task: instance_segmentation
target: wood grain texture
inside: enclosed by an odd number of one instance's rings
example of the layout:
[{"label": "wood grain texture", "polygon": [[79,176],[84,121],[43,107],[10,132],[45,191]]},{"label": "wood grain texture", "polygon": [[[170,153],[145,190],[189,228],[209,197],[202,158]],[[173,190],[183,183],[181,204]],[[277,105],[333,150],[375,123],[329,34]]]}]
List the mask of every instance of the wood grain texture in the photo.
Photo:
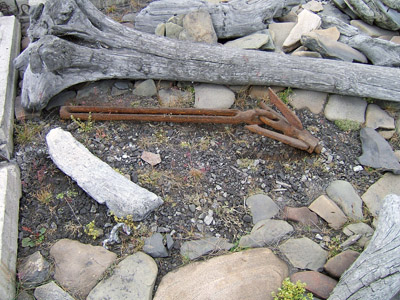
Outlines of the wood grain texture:
[{"label": "wood grain texture", "polygon": [[363,299],[386,300],[391,299],[400,289],[400,197],[396,195],[389,195],[385,197],[379,216],[378,224],[375,232],[368,246],[346,272],[341,276],[340,280],[328,300],[339,300],[346,299],[350,300]]}]

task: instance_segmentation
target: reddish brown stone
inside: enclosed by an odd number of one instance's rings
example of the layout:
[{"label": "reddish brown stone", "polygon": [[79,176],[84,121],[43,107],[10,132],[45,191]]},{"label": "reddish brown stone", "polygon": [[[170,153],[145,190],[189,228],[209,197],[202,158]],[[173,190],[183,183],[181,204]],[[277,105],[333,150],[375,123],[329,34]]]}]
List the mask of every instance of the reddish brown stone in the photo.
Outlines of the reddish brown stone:
[{"label": "reddish brown stone", "polygon": [[40,117],[40,111],[38,112],[30,112],[24,109],[21,104],[21,97],[19,96],[18,95],[15,99],[14,108],[15,118],[19,121],[28,120],[33,119],[37,117]]},{"label": "reddish brown stone", "polygon": [[295,283],[299,280],[304,283],[306,283],[306,290],[310,292],[315,296],[322,299],[328,299],[330,294],[336,285],[337,281],[328,276],[318,272],[314,271],[305,271],[303,272],[299,272],[291,275],[290,280]]},{"label": "reddish brown stone", "polygon": [[350,266],[354,261],[358,258],[359,254],[358,252],[351,250],[347,250],[339,254],[328,260],[324,267],[325,271],[331,276],[336,278],[340,278],[340,277]]},{"label": "reddish brown stone", "polygon": [[286,206],[284,209],[284,218],[288,220],[299,222],[300,224],[307,225],[314,225],[318,223],[318,217],[315,213],[311,211],[306,207],[298,207],[300,208],[294,207],[290,207]]}]

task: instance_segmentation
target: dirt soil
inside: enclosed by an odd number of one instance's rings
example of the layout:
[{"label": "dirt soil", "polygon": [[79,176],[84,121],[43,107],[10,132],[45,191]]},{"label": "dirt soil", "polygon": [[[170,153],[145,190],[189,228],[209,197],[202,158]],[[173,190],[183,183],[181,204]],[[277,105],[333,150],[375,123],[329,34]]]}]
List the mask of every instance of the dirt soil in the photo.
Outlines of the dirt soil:
[{"label": "dirt soil", "polygon": [[[331,182],[339,179],[349,181],[360,195],[381,176],[380,172],[368,168],[356,173],[352,168],[358,164],[356,158],[362,154],[358,131],[342,131],[322,115],[314,115],[305,110],[296,112],[305,127],[320,140],[325,149],[323,154],[309,154],[247,131],[242,125],[232,125],[117,122],[85,122],[60,120],[57,108],[43,112],[41,117],[30,121],[16,122],[15,133],[15,157],[21,169],[23,194],[20,204],[19,237],[19,259],[38,250],[49,259],[49,249],[58,239],[67,238],[94,245],[101,245],[117,221],[108,211],[106,205],[100,205],[82,190],[52,162],[47,151],[45,136],[53,128],[60,127],[70,132],[95,155],[135,182],[162,197],[165,203],[141,222],[133,222],[133,233],[129,236],[120,231],[121,243],[110,246],[110,250],[123,257],[141,249],[144,239],[156,231],[170,233],[175,242],[169,258],[156,259],[159,269],[159,279],[168,272],[186,263],[179,253],[180,246],[183,242],[207,236],[221,236],[235,243],[252,229],[249,209],[245,205],[245,199],[255,193],[266,193],[283,209],[286,205],[294,207],[307,206],[320,195]],[[87,105],[105,103],[130,106],[134,105],[159,106],[157,98],[145,98],[124,95],[116,97],[109,96],[81,99]],[[321,244],[315,235],[328,236],[333,240],[344,240],[344,236],[321,222],[318,226],[306,227],[292,224],[296,229],[294,236],[306,236]],[[256,107],[258,101],[248,98],[245,93],[240,93],[233,108],[244,109]],[[140,158],[144,150],[160,154],[163,162],[153,167]],[[202,220],[209,210],[213,211],[214,222],[208,227]],[[100,235],[95,238],[89,234],[87,224],[94,224]],[[398,136],[391,139],[392,147],[399,149]],[[325,246],[329,251],[330,243]]]}]

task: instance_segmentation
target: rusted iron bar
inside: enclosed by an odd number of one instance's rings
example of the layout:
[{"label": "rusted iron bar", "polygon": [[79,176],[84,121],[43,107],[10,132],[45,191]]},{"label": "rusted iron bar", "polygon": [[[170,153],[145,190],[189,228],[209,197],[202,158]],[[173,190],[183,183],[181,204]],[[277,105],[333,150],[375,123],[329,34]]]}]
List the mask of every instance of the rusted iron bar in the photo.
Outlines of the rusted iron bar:
[{"label": "rusted iron bar", "polygon": [[[261,108],[244,111],[227,109],[207,109],[185,108],[137,108],[90,106],[63,106],[60,110],[60,117],[64,119],[69,119],[73,116],[82,120],[88,120],[88,119],[105,121],[108,120],[173,122],[231,124],[239,124],[244,123],[248,125],[244,126],[251,131],[274,139],[299,149],[310,152],[320,153],[322,148],[319,144],[319,141],[303,128],[301,122],[298,118],[279,98],[270,88],[269,90],[269,96],[272,103],[282,112],[283,116],[275,111],[264,103],[260,104]],[[266,125],[278,131],[278,133],[260,126],[261,125]]]}]

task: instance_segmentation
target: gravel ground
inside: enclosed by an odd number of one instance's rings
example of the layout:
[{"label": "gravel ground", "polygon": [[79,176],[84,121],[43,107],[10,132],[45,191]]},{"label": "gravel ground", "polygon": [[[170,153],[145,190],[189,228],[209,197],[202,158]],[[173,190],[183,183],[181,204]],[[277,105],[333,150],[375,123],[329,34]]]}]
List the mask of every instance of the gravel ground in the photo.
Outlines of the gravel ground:
[{"label": "gravel ground", "polygon": [[[21,169],[23,195],[20,204],[19,241],[19,259],[39,250],[49,259],[49,249],[58,239],[68,238],[100,246],[117,221],[107,210],[106,206],[98,204],[55,166],[49,157],[45,141],[46,134],[53,128],[60,127],[69,131],[95,155],[132,180],[162,197],[166,203],[142,222],[131,223],[134,228],[132,235],[120,234],[122,243],[110,246],[110,250],[122,257],[141,249],[144,238],[156,231],[171,233],[175,241],[170,257],[156,260],[159,267],[159,277],[185,263],[179,253],[180,245],[185,241],[200,238],[207,235],[224,237],[234,243],[251,230],[250,213],[245,204],[245,199],[252,194],[266,193],[282,208],[287,205],[295,207],[308,205],[324,192],[329,183],[336,179],[348,180],[360,195],[383,174],[370,169],[354,172],[353,167],[358,165],[356,158],[361,155],[361,146],[358,132],[343,132],[321,115],[314,115],[307,111],[296,112],[306,129],[321,140],[325,151],[319,155],[304,152],[250,132],[240,125],[230,125],[115,122],[81,122],[60,120],[57,108],[43,113],[40,118],[25,122],[16,122],[15,135],[15,157]],[[314,235],[334,237],[341,234],[323,224],[319,227],[307,228],[293,224],[296,229],[294,236],[307,236],[318,242]],[[108,97],[107,101],[124,105],[135,105],[158,106],[157,98],[136,98],[132,96],[121,96],[116,98]],[[139,158],[144,150],[160,154],[163,162],[153,167]],[[256,107],[256,101],[240,94],[234,108],[245,109]],[[85,231],[86,225],[93,222],[100,235],[95,239]],[[208,226],[202,221],[209,211],[213,211],[214,222]],[[89,104],[100,104],[96,98],[79,100]],[[396,135],[392,140],[393,148],[399,149]],[[23,238],[31,244],[22,246]]]}]

